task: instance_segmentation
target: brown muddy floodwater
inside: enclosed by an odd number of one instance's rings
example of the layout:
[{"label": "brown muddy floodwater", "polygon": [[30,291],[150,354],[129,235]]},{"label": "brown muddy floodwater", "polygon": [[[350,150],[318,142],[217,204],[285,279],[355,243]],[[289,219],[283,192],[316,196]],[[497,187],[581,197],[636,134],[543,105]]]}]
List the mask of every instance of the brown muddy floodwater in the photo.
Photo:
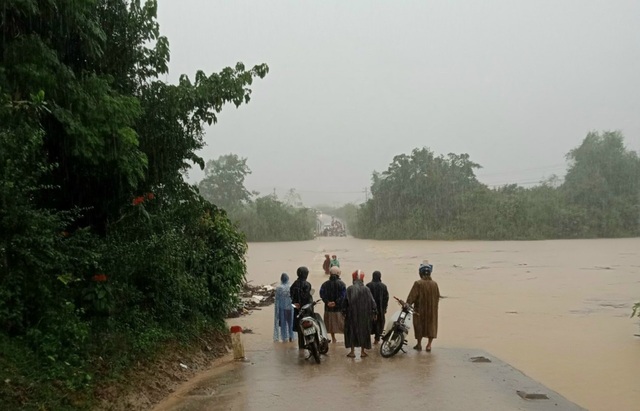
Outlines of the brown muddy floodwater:
[{"label": "brown muddy floodwater", "polygon": [[[289,395],[291,391],[310,389],[315,382],[330,389],[323,407],[347,406],[345,398],[364,400],[373,392],[370,385],[362,382],[381,378],[382,372],[415,373],[413,368],[428,369],[432,378],[443,385],[444,376],[451,372],[458,349],[476,349],[505,362],[569,400],[589,410],[640,410],[640,338],[633,335],[640,333],[638,321],[629,317],[633,303],[640,300],[640,239],[572,240],[525,242],[498,242],[372,241],[349,238],[320,238],[309,242],[251,243],[248,256],[248,277],[255,285],[277,282],[282,272],[287,272],[293,280],[297,266],[306,265],[311,271],[309,280],[317,291],[326,277],[321,269],[324,253],[338,254],[345,282],[349,283],[350,272],[360,268],[367,273],[366,282],[370,281],[372,271],[380,270],[391,294],[404,299],[417,275],[417,266],[426,258],[434,265],[434,276],[444,297],[440,304],[439,336],[431,354],[410,352],[385,361],[376,354],[366,359],[348,360],[343,345],[332,346],[328,357],[319,365],[303,360],[293,344],[274,344],[272,340],[273,307],[266,307],[246,317],[228,321],[253,330],[254,334],[244,334],[245,346],[252,365],[241,372],[219,374],[238,365],[226,363],[198,381],[210,379],[208,392],[205,385],[198,386],[211,398],[189,405],[179,392],[157,409],[269,409],[266,399]],[[409,405],[422,376],[415,374],[416,386],[393,386],[393,391],[407,399],[394,405]],[[226,397],[244,397],[243,405],[225,406]],[[307,381],[297,383],[286,378],[296,373]],[[233,388],[229,393],[218,388],[222,384]],[[352,409],[362,408],[363,402],[353,402]],[[367,361],[372,365],[359,369],[354,367]],[[321,382],[328,375],[333,375],[332,382]],[[449,354],[438,359],[438,349]],[[181,391],[193,391],[198,383]],[[332,394],[342,402],[336,404],[331,398]],[[389,314],[397,308],[390,303]],[[505,405],[502,409],[520,409]],[[276,371],[263,373],[268,368]]]}]

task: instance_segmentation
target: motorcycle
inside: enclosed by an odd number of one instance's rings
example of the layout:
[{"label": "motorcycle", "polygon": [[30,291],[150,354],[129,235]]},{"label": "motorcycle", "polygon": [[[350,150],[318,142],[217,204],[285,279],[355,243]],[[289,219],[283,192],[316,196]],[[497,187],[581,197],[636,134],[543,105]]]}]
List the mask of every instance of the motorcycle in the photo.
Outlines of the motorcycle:
[{"label": "motorcycle", "polygon": [[394,296],[394,298],[401,307],[400,311],[395,313],[385,327],[385,331],[382,337],[382,342],[380,346],[380,353],[382,357],[387,358],[391,357],[401,350],[404,352],[403,346],[407,344],[406,337],[409,331],[412,318],[413,315],[418,315],[410,305]]},{"label": "motorcycle", "polygon": [[299,313],[296,319],[299,329],[301,329],[304,340],[304,348],[310,352],[309,359],[312,355],[316,363],[320,364],[320,355],[328,353],[329,347],[329,340],[327,330],[322,317],[317,313],[313,312],[313,307],[322,300],[317,300],[305,305],[300,308]]}]

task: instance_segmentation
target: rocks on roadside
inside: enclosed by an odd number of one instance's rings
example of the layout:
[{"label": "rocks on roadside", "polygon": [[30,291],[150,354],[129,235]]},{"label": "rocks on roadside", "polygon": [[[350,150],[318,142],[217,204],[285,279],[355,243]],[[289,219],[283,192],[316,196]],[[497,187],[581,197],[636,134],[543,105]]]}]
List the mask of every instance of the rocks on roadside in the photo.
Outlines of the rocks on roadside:
[{"label": "rocks on roadside", "polygon": [[241,316],[250,314],[252,310],[260,310],[260,307],[267,306],[273,304],[275,300],[275,287],[272,285],[261,285],[253,286],[248,282],[243,285],[243,288],[239,295],[240,301],[238,306],[227,315],[227,318],[236,318]]}]

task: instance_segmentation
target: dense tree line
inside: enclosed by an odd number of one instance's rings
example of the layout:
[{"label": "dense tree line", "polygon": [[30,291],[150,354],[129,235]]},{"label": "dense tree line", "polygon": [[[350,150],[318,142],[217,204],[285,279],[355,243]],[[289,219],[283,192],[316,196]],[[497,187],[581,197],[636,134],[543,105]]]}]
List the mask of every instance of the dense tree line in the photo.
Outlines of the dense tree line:
[{"label": "dense tree line", "polygon": [[563,182],[556,178],[551,178],[534,187],[526,188],[513,184],[492,189],[478,181],[474,173],[480,166],[470,160],[467,154],[436,155],[427,148],[416,149],[409,155],[404,154],[396,156],[385,172],[373,174],[371,189],[372,198],[354,212],[353,206],[345,208],[350,233],[359,238],[392,239],[486,239],[491,240],[620,237],[640,235],[640,159],[636,153],[625,148],[623,136],[618,132],[590,132],[580,146],[567,153],[569,166]]},{"label": "dense tree line", "polygon": [[249,192],[244,185],[245,178],[252,172],[247,164],[247,159],[241,158],[234,154],[228,154],[207,162],[205,169],[205,176],[199,184],[200,193],[203,197],[227,211],[230,219],[234,222],[245,235],[248,241],[285,241],[308,240],[314,238],[316,216],[313,211],[303,206],[295,190],[289,192],[285,201],[280,201],[275,194],[260,196],[255,192]]},{"label": "dense tree line", "polygon": [[224,315],[233,304],[244,277],[246,242],[224,211],[202,198],[196,188],[185,183],[181,174],[192,164],[205,165],[195,153],[204,146],[204,125],[215,123],[222,107],[229,102],[237,106],[250,100],[252,79],[266,75],[268,68],[264,64],[248,69],[241,63],[210,75],[199,71],[192,79],[183,74],[177,84],[167,84],[157,78],[167,73],[169,54],[168,40],[161,36],[156,17],[157,1],[123,0],[4,0],[0,10],[0,253],[0,382],[0,409],[59,409],[87,406],[83,401],[102,376],[118,372],[168,340],[187,339],[204,330],[223,324]]}]

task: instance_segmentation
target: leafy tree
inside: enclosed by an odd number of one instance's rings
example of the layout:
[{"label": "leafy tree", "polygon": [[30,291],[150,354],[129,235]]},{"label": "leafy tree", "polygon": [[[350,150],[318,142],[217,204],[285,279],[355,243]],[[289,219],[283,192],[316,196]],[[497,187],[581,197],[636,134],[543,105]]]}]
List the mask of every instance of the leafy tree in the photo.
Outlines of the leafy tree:
[{"label": "leafy tree", "polygon": [[627,235],[637,235],[640,231],[640,159],[636,153],[625,148],[622,134],[618,132],[590,132],[580,146],[570,151],[567,155],[570,165],[562,189],[567,196],[569,204],[583,209],[589,217],[588,222],[588,232],[597,237]]},{"label": "leafy tree", "polygon": [[251,193],[245,188],[244,183],[246,176],[252,173],[247,164],[247,158],[240,158],[234,154],[222,155],[216,160],[209,160],[206,165],[205,170],[205,177],[199,184],[201,194],[209,201],[230,212],[238,209],[250,201],[251,197]]},{"label": "leafy tree", "polygon": [[352,227],[356,227],[357,225],[358,207],[352,203],[348,203],[338,208],[332,213],[336,214],[334,215],[346,223],[347,230],[351,230]]},{"label": "leafy tree", "polygon": [[208,76],[199,70],[196,74],[194,82],[184,75],[180,78],[178,85],[169,85],[156,80],[143,88],[141,99],[144,111],[144,115],[139,124],[140,129],[145,131],[140,143],[149,160],[149,177],[147,185],[151,188],[161,182],[171,182],[178,185],[182,183],[182,173],[194,163],[205,169],[205,161],[195,153],[204,147],[204,126],[217,123],[217,115],[225,104],[232,103],[237,107],[250,101],[251,93],[250,85],[256,77],[263,78],[268,72],[267,65],[258,65],[249,70],[240,62],[233,68],[227,67],[219,73],[214,73]]},{"label": "leafy tree", "polygon": [[204,198],[226,210],[231,220],[235,222],[249,241],[283,241],[306,240],[314,238],[315,216],[313,212],[302,205],[301,198],[294,189],[289,190],[284,202],[279,200],[275,194],[263,196],[252,200],[250,195],[258,195],[248,191],[244,185],[245,177],[251,173],[246,158],[241,158],[234,154],[222,155],[216,160],[209,160],[205,169],[205,177],[199,182],[199,189]]},{"label": "leafy tree", "polygon": [[248,241],[285,241],[308,240],[314,238],[315,222],[315,213],[310,209],[291,206],[279,200],[274,194],[258,198],[244,209],[240,214],[231,217],[237,221],[242,232],[246,234]]},{"label": "leafy tree", "polygon": [[287,193],[285,197],[284,202],[288,205],[292,207],[302,208],[303,204],[302,199],[299,193],[293,188],[291,188]]},{"label": "leafy tree", "polygon": [[450,228],[464,206],[463,197],[465,193],[479,187],[480,183],[476,180],[474,172],[480,166],[471,161],[466,154],[459,155],[437,156],[427,148],[413,150],[411,155],[396,155],[386,172],[373,174],[371,190],[373,198],[364,210],[363,218],[371,218],[363,232],[369,232],[374,238],[401,238],[408,235],[414,238],[428,238],[432,233],[445,231]]},{"label": "leafy tree", "polygon": [[[220,326],[227,311],[235,302],[245,272],[245,240],[223,211],[204,200],[181,176],[189,164],[205,165],[195,153],[204,146],[204,126],[216,123],[218,114],[227,103],[237,106],[250,101],[252,81],[268,74],[266,64],[247,68],[241,63],[209,75],[198,70],[192,80],[184,74],[177,84],[167,84],[157,78],[168,71],[169,41],[161,35],[156,19],[157,1],[105,0],[66,1],[5,0],[0,8],[0,244],[0,349],[11,356],[0,356],[0,380],[11,379],[33,389],[13,389],[7,384],[0,386],[0,408],[64,409],[75,395],[60,390],[90,391],[93,373],[118,370],[154,350],[167,339],[186,339],[209,327]],[[100,369],[94,369],[93,356],[102,358]]]},{"label": "leafy tree", "polygon": [[618,132],[588,133],[581,145],[567,155],[570,165],[565,181],[561,185],[555,176],[534,187],[526,188],[513,184],[491,189],[475,180],[474,170],[480,166],[470,160],[468,155],[435,156],[429,149],[416,149],[409,155],[402,154],[395,157],[384,173],[373,172],[371,191],[374,197],[359,208],[354,222],[350,222],[350,232],[358,237],[383,239],[422,238],[461,239],[467,238],[491,240],[635,236],[640,234],[640,161],[636,153],[625,148],[622,135]]}]

